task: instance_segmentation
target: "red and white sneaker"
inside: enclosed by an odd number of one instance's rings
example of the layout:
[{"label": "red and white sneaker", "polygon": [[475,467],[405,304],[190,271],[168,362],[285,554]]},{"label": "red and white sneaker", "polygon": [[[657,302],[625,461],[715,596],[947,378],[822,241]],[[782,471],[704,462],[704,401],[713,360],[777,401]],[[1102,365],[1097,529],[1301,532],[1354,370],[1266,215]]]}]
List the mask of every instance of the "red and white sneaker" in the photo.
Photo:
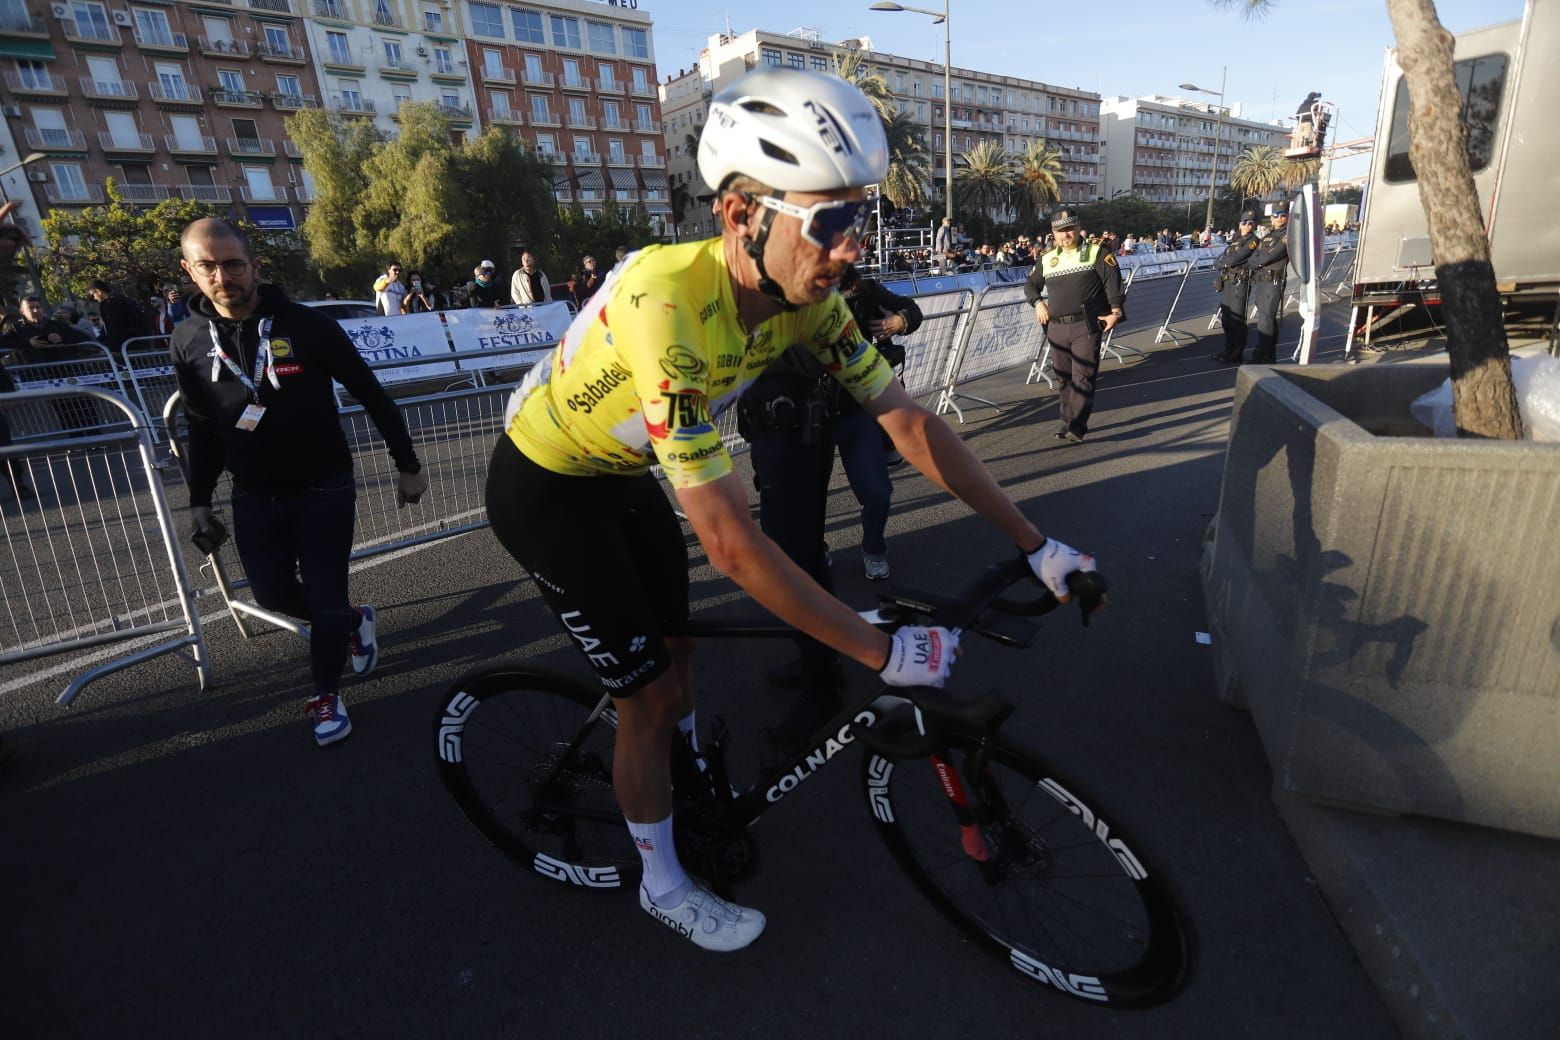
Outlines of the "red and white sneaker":
[{"label": "red and white sneaker", "polygon": [[351,733],[351,723],[340,693],[320,693],[308,702],[307,709],[313,723],[314,735],[318,746],[324,747],[346,738]]},{"label": "red and white sneaker", "polygon": [[358,624],[352,633],[349,640],[351,664],[355,674],[360,677],[368,675],[376,665],[379,650],[375,634],[375,611],[371,605],[365,604],[356,609]]}]

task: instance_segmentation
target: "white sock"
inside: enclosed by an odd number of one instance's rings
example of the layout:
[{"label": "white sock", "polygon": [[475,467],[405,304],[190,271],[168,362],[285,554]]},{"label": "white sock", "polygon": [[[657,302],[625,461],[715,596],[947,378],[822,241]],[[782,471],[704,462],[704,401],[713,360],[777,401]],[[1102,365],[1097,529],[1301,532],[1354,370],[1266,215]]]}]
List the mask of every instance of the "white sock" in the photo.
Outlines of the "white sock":
[{"label": "white sock", "polygon": [[696,709],[678,721],[678,729],[693,753],[696,764],[700,772],[705,771],[706,767],[705,760],[699,754],[699,745],[696,726]]},{"label": "white sock", "polygon": [[627,825],[643,863],[643,885],[652,902],[664,907],[673,906],[682,901],[691,882],[676,855],[673,836],[673,818],[669,814],[664,820],[654,823],[636,823],[628,820]]}]

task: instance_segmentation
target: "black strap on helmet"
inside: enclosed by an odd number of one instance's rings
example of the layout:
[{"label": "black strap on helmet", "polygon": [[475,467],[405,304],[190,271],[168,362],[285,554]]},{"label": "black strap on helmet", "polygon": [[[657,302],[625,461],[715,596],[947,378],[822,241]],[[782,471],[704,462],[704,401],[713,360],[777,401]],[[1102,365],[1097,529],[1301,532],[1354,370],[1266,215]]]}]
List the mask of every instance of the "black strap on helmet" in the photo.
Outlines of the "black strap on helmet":
[{"label": "black strap on helmet", "polygon": [[[758,217],[758,230],[754,238],[745,242],[744,247],[747,253],[755,262],[759,278],[758,289],[779,304],[783,311],[791,312],[799,309],[799,305],[792,303],[787,299],[783,288],[768,276],[764,261],[763,255],[772,220],[776,212],[760,205]],[[754,200],[756,196],[743,192],[743,197],[750,202]],[[785,193],[781,192],[774,197],[783,199]]]}]

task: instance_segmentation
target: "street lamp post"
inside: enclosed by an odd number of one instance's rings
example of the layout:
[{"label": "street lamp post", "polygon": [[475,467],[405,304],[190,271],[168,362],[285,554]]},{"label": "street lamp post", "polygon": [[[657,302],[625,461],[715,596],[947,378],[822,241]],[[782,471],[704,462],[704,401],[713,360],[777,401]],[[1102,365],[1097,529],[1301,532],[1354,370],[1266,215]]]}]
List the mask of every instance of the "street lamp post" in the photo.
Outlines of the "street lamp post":
[{"label": "street lamp post", "polygon": [[[4,184],[4,177],[35,162],[46,158],[46,152],[31,152],[20,161],[0,170],[0,204],[9,204],[11,200]],[[34,250],[29,246],[27,250],[28,269],[34,291],[42,293],[41,274],[38,267]]]},{"label": "street lamp post", "polygon": [[1205,229],[1212,227],[1212,216],[1217,179],[1220,139],[1225,108],[1224,102],[1227,77],[1227,65],[1221,71],[1221,89],[1217,92],[1202,88],[1190,83],[1181,84],[1180,89],[1217,96],[1219,100],[1218,114],[1215,131],[1214,152],[1205,223]]},{"label": "street lamp post", "polygon": [[953,214],[953,144],[951,118],[952,101],[951,82],[951,29],[949,21],[949,0],[945,0],[943,12],[884,1],[870,5],[870,10],[888,12],[913,12],[933,17],[934,23],[944,24],[945,35],[944,91],[945,139],[944,157],[945,161],[945,215],[951,226]]}]

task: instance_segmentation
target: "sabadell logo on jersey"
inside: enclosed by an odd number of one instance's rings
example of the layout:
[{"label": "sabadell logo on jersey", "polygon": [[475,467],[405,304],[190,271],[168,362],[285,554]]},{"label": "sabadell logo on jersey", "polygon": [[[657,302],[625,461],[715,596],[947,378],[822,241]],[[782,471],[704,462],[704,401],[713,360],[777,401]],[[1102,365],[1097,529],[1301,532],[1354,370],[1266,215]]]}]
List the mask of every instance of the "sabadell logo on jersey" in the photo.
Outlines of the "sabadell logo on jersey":
[{"label": "sabadell logo on jersey", "polygon": [[599,377],[584,384],[582,390],[572,395],[567,401],[567,407],[572,411],[578,411],[589,416],[596,405],[605,399],[612,390],[630,380],[630,373],[619,364],[614,364],[604,369]]}]

